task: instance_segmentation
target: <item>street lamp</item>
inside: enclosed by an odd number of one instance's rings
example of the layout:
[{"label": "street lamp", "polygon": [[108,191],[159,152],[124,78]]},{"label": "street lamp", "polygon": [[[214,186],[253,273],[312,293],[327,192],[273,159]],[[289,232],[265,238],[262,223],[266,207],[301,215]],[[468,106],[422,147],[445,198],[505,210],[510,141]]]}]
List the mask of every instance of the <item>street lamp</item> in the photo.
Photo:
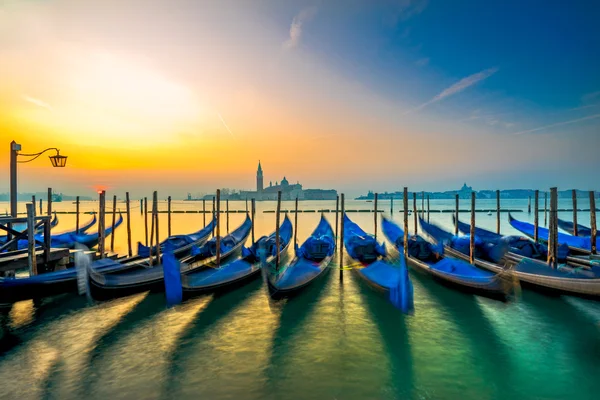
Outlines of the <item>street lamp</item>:
[{"label": "street lamp", "polygon": [[[10,192],[11,214],[12,217],[17,217],[17,163],[27,163],[33,161],[46,152],[52,150],[56,151],[56,155],[49,156],[51,163],[53,167],[66,167],[67,156],[60,155],[59,149],[55,148],[48,148],[38,153],[28,154],[18,153],[21,149],[21,145],[16,143],[13,139],[10,145]],[[29,157],[29,159],[21,161],[17,161],[17,156]]]}]

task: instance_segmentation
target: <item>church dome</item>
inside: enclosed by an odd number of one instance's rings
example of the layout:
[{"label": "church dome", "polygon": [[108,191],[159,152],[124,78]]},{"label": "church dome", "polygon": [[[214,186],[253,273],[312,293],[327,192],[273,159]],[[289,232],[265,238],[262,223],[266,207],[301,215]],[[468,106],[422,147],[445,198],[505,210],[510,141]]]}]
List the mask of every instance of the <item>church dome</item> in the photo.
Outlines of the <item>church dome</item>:
[{"label": "church dome", "polygon": [[289,184],[288,180],[284,177],[282,181],[281,180],[281,185],[284,186],[288,186]]}]

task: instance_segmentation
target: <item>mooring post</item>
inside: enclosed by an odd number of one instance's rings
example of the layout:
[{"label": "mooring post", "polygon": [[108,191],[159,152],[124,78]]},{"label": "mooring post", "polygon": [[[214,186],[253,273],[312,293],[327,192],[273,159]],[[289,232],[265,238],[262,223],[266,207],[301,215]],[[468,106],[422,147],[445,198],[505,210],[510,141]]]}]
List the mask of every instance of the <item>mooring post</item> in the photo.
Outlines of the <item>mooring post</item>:
[{"label": "mooring post", "polygon": [[206,216],[205,203],[205,199],[202,199],[203,209],[203,227],[206,227]]},{"label": "mooring post", "polygon": [[428,193],[427,198],[427,220],[429,223],[430,215],[430,196]]},{"label": "mooring post", "polygon": [[573,234],[574,236],[578,236],[578,223],[577,216],[578,212],[577,207],[577,193],[576,189],[573,189],[572,192],[573,212]]},{"label": "mooring post", "polygon": [[171,196],[168,196],[167,203],[168,201],[168,211],[167,209],[168,217],[168,237],[172,236],[171,235],[172,230],[171,229]]},{"label": "mooring post", "polygon": [[157,191],[154,191],[153,196],[153,201],[156,205],[154,214],[155,222],[156,236],[155,234],[156,240],[155,239],[156,246],[156,256],[157,264],[160,264],[161,255],[160,250],[160,246],[159,225],[158,200],[158,198]]},{"label": "mooring post", "polygon": [[497,234],[500,234],[501,229],[500,225],[501,223],[500,214],[501,210],[500,201],[500,190],[496,190],[496,214],[497,230]]},{"label": "mooring post", "polygon": [[39,214],[42,215],[43,215],[43,200],[41,197],[39,200]]},{"label": "mooring post", "polygon": [[590,238],[591,242],[591,254],[595,255],[597,252],[597,228],[596,213],[595,194],[594,190],[589,192],[590,204],[590,222],[591,234]]},{"label": "mooring post", "polygon": [[113,194],[113,203],[112,214],[111,235],[111,252],[114,253],[114,242],[115,234],[116,214],[116,208],[117,196]]},{"label": "mooring post", "polygon": [[475,210],[476,194],[473,190],[471,193],[471,210],[470,233],[470,263],[474,265],[475,257]]},{"label": "mooring post", "polygon": [[48,195],[47,204],[47,208],[48,222],[45,226],[44,239],[45,245],[44,258],[44,262],[47,267],[50,261],[51,236],[51,231],[50,233],[51,228],[52,212],[52,189],[48,188],[47,197]]},{"label": "mooring post", "polygon": [[128,251],[128,256],[132,258],[132,250],[131,233],[131,229],[130,208],[130,199],[129,192],[126,192],[126,207],[127,229]]},{"label": "mooring post", "polygon": [[413,192],[413,203],[414,223],[414,235],[416,236],[418,233],[418,214],[416,196],[416,192]]},{"label": "mooring post", "polygon": [[279,271],[280,263],[280,231],[279,227],[280,221],[281,197],[281,191],[278,191],[277,197],[276,220],[276,250],[275,248],[276,256],[276,271]]},{"label": "mooring post", "polygon": [[151,228],[150,231],[150,247],[149,264],[153,266],[153,248],[155,233],[155,220],[154,216],[156,209],[157,206],[155,202],[153,196],[152,201],[152,207],[150,219]]},{"label": "mooring post", "polygon": [[28,246],[28,259],[29,273],[31,277],[37,275],[37,263],[35,247],[35,204],[35,200],[32,204],[26,203],[27,217]]},{"label": "mooring post", "polygon": [[336,201],[335,218],[335,237],[338,238],[338,221],[339,205],[340,197],[338,194],[336,197]]},{"label": "mooring post", "polygon": [[32,202],[33,206],[34,216],[35,218],[36,212],[36,204],[37,204],[36,200],[36,196],[34,195],[32,195]]},{"label": "mooring post", "polygon": [[457,237],[458,234],[458,227],[459,209],[459,196],[457,193],[455,196],[455,217],[456,219],[455,228],[454,232]]},{"label": "mooring post", "polygon": [[374,237],[376,242],[377,240],[377,228],[378,228],[377,224],[377,220],[378,202],[378,193],[375,193],[374,196]]},{"label": "mooring post", "polygon": [[422,196],[421,200],[421,208],[420,212],[422,217],[424,216],[425,210],[425,205],[424,203],[425,199],[425,195],[424,191],[422,191],[421,196]]},{"label": "mooring post", "polygon": [[148,208],[147,197],[144,197],[144,216],[145,236],[145,244],[147,248],[149,246],[148,239]]},{"label": "mooring post", "polygon": [[100,259],[104,258],[105,246],[105,192],[106,191],[102,190],[99,195],[99,209],[98,232],[98,236],[99,240],[98,245],[98,250],[100,254]]},{"label": "mooring post", "polygon": [[217,189],[216,194],[216,264],[218,268],[220,265],[220,260],[221,256],[220,245],[221,241],[220,232],[220,189]]},{"label": "mooring post", "polygon": [[295,207],[294,226],[294,245],[296,245],[297,241],[297,233],[298,215],[298,197],[296,197],[295,202]]},{"label": "mooring post", "polygon": [[535,190],[534,195],[534,242],[537,243],[539,238],[539,190]]},{"label": "mooring post", "polygon": [[408,188],[404,187],[403,193],[403,197],[404,219],[404,236],[403,240],[404,248],[404,256],[407,256],[408,252],[407,250],[408,244]]},{"label": "mooring post", "polygon": [[393,214],[393,195],[391,195],[390,200],[390,214]]},{"label": "mooring post", "polygon": [[339,268],[340,266],[339,275],[340,281],[343,281],[343,259],[344,237],[344,228],[345,206],[345,200],[344,202],[345,197],[342,192],[340,199],[341,204],[340,225],[340,230],[339,253],[340,254],[339,261]]},{"label": "mooring post", "polygon": [[528,199],[528,213],[531,213],[531,196],[529,196]]},{"label": "mooring post", "polygon": [[78,196],[76,196],[76,234],[79,234],[80,216],[80,197]]},{"label": "mooring post", "polygon": [[251,215],[252,223],[251,228],[252,242],[254,245],[255,241],[255,198],[252,198],[251,201]]},{"label": "mooring post", "polygon": [[229,199],[226,199],[226,224],[227,234],[229,234]]},{"label": "mooring post", "polygon": [[[213,196],[212,201],[212,211],[213,219],[218,217],[215,213],[215,196]],[[212,232],[212,236],[215,237],[215,225],[213,224]]]},{"label": "mooring post", "polygon": [[557,209],[557,187],[550,188],[550,217],[549,226],[548,249],[548,263],[552,268],[556,267],[557,259]]},{"label": "mooring post", "polygon": [[140,214],[143,214],[144,209],[143,204],[143,199],[140,199]]},{"label": "mooring post", "polygon": [[548,193],[546,192],[544,192],[545,196],[544,205],[544,226],[547,227],[548,227],[547,218],[547,207]]},{"label": "mooring post", "polygon": [[246,196],[245,201],[245,208],[247,214],[249,210],[248,209],[248,200]]}]

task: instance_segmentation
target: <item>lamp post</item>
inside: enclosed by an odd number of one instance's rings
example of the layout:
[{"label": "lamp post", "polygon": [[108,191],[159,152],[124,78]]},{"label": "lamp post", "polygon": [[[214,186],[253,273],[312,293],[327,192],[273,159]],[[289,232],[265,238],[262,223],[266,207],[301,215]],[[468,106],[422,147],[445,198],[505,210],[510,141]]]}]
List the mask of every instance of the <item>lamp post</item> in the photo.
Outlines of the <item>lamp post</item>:
[{"label": "lamp post", "polygon": [[[67,156],[60,155],[58,148],[48,148],[38,153],[28,154],[19,153],[21,149],[21,145],[16,143],[14,140],[10,144],[10,192],[11,214],[12,218],[17,216],[17,163],[25,163],[33,161],[46,152],[52,150],[56,151],[55,155],[49,157],[53,167],[66,167]],[[22,161],[17,160],[18,156],[26,157],[30,157],[29,159]]]}]

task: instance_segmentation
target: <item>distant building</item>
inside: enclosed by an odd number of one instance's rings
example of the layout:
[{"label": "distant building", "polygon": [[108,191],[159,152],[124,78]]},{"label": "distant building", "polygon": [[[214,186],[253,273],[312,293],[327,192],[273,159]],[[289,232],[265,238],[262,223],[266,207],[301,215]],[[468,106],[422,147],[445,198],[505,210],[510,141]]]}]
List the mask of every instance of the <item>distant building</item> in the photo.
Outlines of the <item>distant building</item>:
[{"label": "distant building", "polygon": [[267,200],[277,200],[277,194],[280,190],[282,194],[282,200],[293,200],[297,198],[300,200],[335,200],[337,197],[337,191],[333,190],[311,189],[304,190],[302,186],[298,181],[296,184],[290,184],[285,175],[279,184],[276,180],[275,185],[270,180],[268,188],[263,186],[263,178],[264,180],[263,169],[259,160],[256,176],[256,191],[240,191],[240,199],[249,199],[253,198],[258,201]]}]

